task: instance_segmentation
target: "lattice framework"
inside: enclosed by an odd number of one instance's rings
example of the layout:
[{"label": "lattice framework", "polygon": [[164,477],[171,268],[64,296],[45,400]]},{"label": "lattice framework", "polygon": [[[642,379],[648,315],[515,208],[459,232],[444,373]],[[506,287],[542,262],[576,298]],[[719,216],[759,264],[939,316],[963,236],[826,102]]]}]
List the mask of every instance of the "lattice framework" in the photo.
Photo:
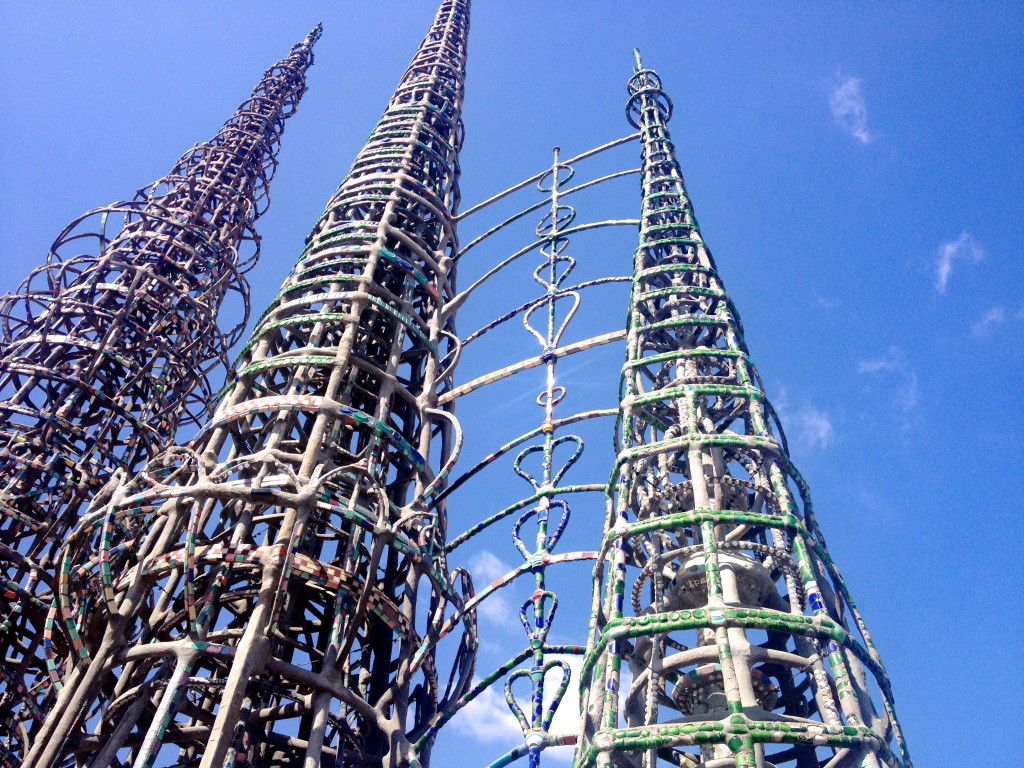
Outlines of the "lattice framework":
[{"label": "lattice framework", "polygon": [[[536,768],[546,748],[576,744],[576,765],[830,768],[910,766],[884,668],[817,527],[806,485],[789,458],[784,434],[743,341],[742,325],[701,236],[666,127],[673,109],[656,74],[637,61],[627,112],[637,133],[562,163],[556,148],[552,168],[480,205],[473,212],[535,181],[548,198],[494,227],[460,250],[455,237],[468,2],[446,0],[387,111],[315,228],[302,257],[248,342],[215,416],[192,445],[170,450],[83,519],[61,556],[61,586],[50,635],[75,649],[50,735],[59,746],[38,751],[36,765],[53,765],[64,753],[84,765],[115,759],[148,766],[170,758],[183,765],[264,764],[425,765],[437,734],[481,693],[499,684],[523,734],[523,743],[489,764],[493,768],[524,758]],[[459,397],[534,367],[544,370],[541,425],[493,452],[448,484],[463,439],[452,406]],[[555,376],[561,358],[626,338],[620,407],[558,415],[567,383]],[[474,683],[477,607],[519,579],[533,580],[533,594],[519,609],[528,647]],[[454,333],[453,314],[480,285],[536,249],[542,260],[533,275],[543,292],[462,340]],[[445,509],[463,484],[507,455],[531,494],[447,541]],[[567,252],[570,236],[597,227],[640,225],[633,275],[566,284],[576,262]],[[558,597],[547,585],[548,571],[579,560],[596,560],[593,616],[587,646],[548,643]],[[511,319],[521,319],[542,353],[457,386],[452,373],[464,347]],[[446,559],[483,531],[507,520],[523,564],[476,593],[465,570],[450,571]],[[506,225],[547,205],[533,243],[507,257],[462,293],[455,291],[455,265],[464,254]],[[570,344],[561,341],[587,287],[630,280],[629,327]],[[578,225],[564,198],[582,188],[640,172],[642,217]],[[581,437],[562,431],[576,423],[617,415],[618,455],[608,484],[564,480],[584,450]],[[605,492],[608,516],[594,551],[554,552],[570,520],[569,495]],[[574,162],[639,138],[643,166],[568,189]],[[552,733],[553,715],[576,693],[585,711],[580,734]],[[445,685],[435,664],[439,642],[461,628],[461,639]],[[582,675],[565,659],[582,656]]]},{"label": "lattice framework", "polygon": [[[74,649],[66,686],[53,713],[47,741],[31,758],[30,765],[53,765],[69,753],[82,765],[109,755],[146,767],[166,758],[185,765],[218,766],[239,760],[264,765],[341,761],[348,765],[403,765],[410,760],[408,738],[424,728],[446,690],[429,653],[413,656],[420,637],[436,632],[448,605],[463,603],[459,574],[449,576],[444,559],[445,514],[427,507],[458,453],[459,431],[452,415],[435,406],[455,360],[445,360],[452,334],[445,304],[453,294],[456,205],[468,7],[464,0],[445,0],[383,116],[309,238],[302,256],[247,342],[215,415],[191,446],[172,449],[82,521],[63,553],[58,601],[60,628]],[[447,683],[447,695],[461,695],[473,660],[471,631]]]},{"label": "lattice framework", "polygon": [[609,488],[607,521],[595,575],[595,604],[583,674],[587,713],[576,765],[793,766],[800,768],[909,765],[884,667],[817,527],[806,485],[790,460],[783,432],[744,344],[740,319],[700,233],[666,125],[673,109],[655,72],[643,68],[638,55],[627,112],[641,133],[643,198],[639,247],[636,253],[620,411],[619,451]]},{"label": "lattice framework", "polygon": [[[910,764],[883,666],[815,521],[806,484],[789,459],[784,434],[744,344],[739,316],[702,241],[667,129],[672,107],[655,72],[643,68],[638,59],[627,112],[638,133],[561,163],[557,153],[552,168],[470,209],[471,214],[538,180],[551,199],[534,241],[503,259],[456,299],[463,303],[482,284],[538,248],[544,260],[533,275],[545,291],[463,339],[463,347],[510,320],[520,319],[542,347],[541,354],[465,382],[444,396],[457,399],[534,368],[546,369],[546,382],[537,401],[546,414],[541,426],[497,448],[460,476],[443,492],[451,504],[479,508],[480,501],[459,488],[509,455],[515,471],[532,485],[530,495],[474,524],[447,544],[454,555],[476,536],[505,522],[524,562],[475,594],[466,609],[478,608],[520,580],[533,578],[535,590],[519,611],[528,647],[493,670],[437,717],[421,744],[431,742],[451,722],[473,716],[471,704],[493,688],[501,691],[522,732],[522,742],[486,765],[497,768],[521,759],[536,767],[548,748],[577,744],[576,765],[834,768]],[[555,418],[555,410],[573,379],[554,377],[558,361],[626,335],[627,345],[617,432],[620,452],[608,485],[564,480],[583,450],[583,440],[560,429],[609,414],[604,408]],[[564,283],[576,262],[566,253],[570,234],[613,224],[640,224],[627,328],[570,344],[558,344],[579,304],[579,292],[614,276],[573,286]],[[637,138],[642,144],[642,219],[578,225],[563,196],[635,171],[623,171],[570,188],[564,186],[577,160]],[[546,576],[570,562],[597,558],[595,610],[587,648],[547,642],[558,599]],[[609,519],[598,551],[554,552],[570,517],[566,495],[599,490],[607,494]],[[579,735],[553,730],[553,716],[575,689],[585,716]],[[489,229],[460,252],[461,256],[510,224],[543,207],[539,202]],[[582,650],[585,656],[581,676],[565,660]],[[561,445],[572,447],[567,461],[553,456]],[[534,456],[540,456],[539,475],[525,467]]]},{"label": "lattice framework", "polygon": [[[0,601],[0,719],[7,764],[19,764],[29,735],[38,729],[50,699],[43,657],[44,619],[52,598],[57,554],[85,507],[117,470],[134,472],[168,445],[180,425],[202,423],[212,397],[211,374],[226,365],[226,352],[238,339],[248,315],[248,288],[243,274],[257,262],[260,240],[252,226],[269,205],[268,186],[273,176],[285,120],[294,113],[305,90],[305,73],[313,61],[312,48],[320,33],[319,26],[270,69],[215,137],[186,151],[167,175],[138,191],[134,199],[91,211],[68,225],[51,248],[45,264],[34,271],[15,294],[0,298],[0,563],[4,587]],[[220,322],[234,327],[220,331],[217,314],[227,302],[237,317]]]}]

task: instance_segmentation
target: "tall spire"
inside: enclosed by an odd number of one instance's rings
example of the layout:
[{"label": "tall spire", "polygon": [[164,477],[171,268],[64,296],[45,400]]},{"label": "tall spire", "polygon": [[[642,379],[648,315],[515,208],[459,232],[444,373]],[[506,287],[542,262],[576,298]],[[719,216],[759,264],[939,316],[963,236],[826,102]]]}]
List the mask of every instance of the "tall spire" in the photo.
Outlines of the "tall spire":
[{"label": "tall spire", "polygon": [[451,672],[439,680],[432,654],[414,654],[424,637],[437,638],[448,606],[465,598],[444,565],[444,507],[431,505],[458,453],[461,437],[453,415],[437,406],[439,393],[449,388],[456,341],[445,306],[454,295],[455,215],[469,8],[468,0],[445,0],[381,119],[315,227],[297,264],[245,346],[215,414],[190,446],[170,450],[84,517],[64,551],[53,636],[66,638],[72,653],[52,665],[65,683],[45,735],[27,765],[54,766],[71,751],[88,764],[169,762],[218,767],[226,764],[396,766],[417,762],[409,743],[426,729],[439,701],[461,696],[471,682],[474,647],[469,627]]},{"label": "tall spire", "polygon": [[[321,33],[319,26],[263,75],[253,92],[212,139],[187,151],[167,175],[139,191],[133,200],[92,211],[69,225],[52,246],[46,264],[34,271],[15,294],[0,298],[3,338],[0,347],[0,566],[5,587],[0,591],[0,722],[6,747],[17,760],[25,735],[39,728],[47,676],[41,654],[44,618],[51,599],[55,555],[88,502],[117,469],[135,471],[169,444],[179,424],[200,421],[211,396],[208,373],[226,362],[226,352],[240,333],[248,312],[248,287],[242,275],[258,257],[258,238],[252,225],[266,207],[284,122],[294,112],[305,90],[305,73],[313,61],[312,46]],[[217,314],[230,294],[236,294],[234,328],[225,334],[217,328]]]},{"label": "tall spire", "polygon": [[743,341],[742,325],[701,236],[667,129],[672,107],[655,72],[643,68],[638,54],[626,112],[642,140],[642,216],[633,277],[616,462],[603,543],[595,570],[594,612],[583,672],[589,705],[575,765],[762,767],[909,766],[884,669],[815,522],[807,487],[791,462],[783,433]]}]

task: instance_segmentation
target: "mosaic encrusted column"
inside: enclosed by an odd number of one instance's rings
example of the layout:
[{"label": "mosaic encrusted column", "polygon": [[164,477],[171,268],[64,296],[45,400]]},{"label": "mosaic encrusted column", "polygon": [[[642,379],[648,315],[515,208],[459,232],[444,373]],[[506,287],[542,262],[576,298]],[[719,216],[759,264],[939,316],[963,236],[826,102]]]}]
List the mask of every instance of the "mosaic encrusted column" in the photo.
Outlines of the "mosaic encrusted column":
[{"label": "mosaic encrusted column", "polygon": [[52,632],[72,648],[46,743],[29,758],[31,766],[53,766],[73,755],[79,764],[286,765],[402,766],[410,763],[410,741],[426,728],[442,694],[460,696],[470,682],[472,654],[461,653],[448,677],[439,679],[432,652],[413,659],[412,651],[443,624],[446,610],[464,601],[444,563],[444,507],[428,511],[427,502],[443,485],[461,439],[454,416],[435,405],[450,383],[452,326],[444,307],[454,294],[455,214],[469,2],[445,0],[386,111],[311,234],[303,254],[246,344],[214,417],[190,446],[172,449],[84,517],[64,552]]},{"label": "mosaic encrusted column", "polygon": [[[298,108],[319,27],[271,68],[214,138],[187,151],[167,175],[139,191],[133,200],[91,211],[68,226],[50,249],[46,264],[35,270],[15,294],[0,298],[0,592],[0,762],[18,765],[27,739],[39,726],[48,702],[42,651],[43,621],[52,597],[55,555],[87,504],[117,468],[133,472],[169,445],[179,424],[201,421],[212,396],[207,374],[226,364],[226,353],[241,331],[247,314],[248,287],[242,275],[258,258],[258,238],[252,226],[266,208],[284,123]],[[230,294],[235,294],[235,327],[223,334],[217,327],[218,312]]]},{"label": "mosaic encrusted column", "polygon": [[610,485],[605,533],[595,574],[594,612],[584,670],[586,716],[576,766],[656,766],[843,768],[911,765],[892,708],[892,696],[884,669],[815,522],[807,487],[790,461],[783,433],[743,341],[741,323],[699,231],[666,126],[672,109],[655,72],[643,68],[638,55],[626,113],[642,136],[642,210],[639,247],[635,257],[618,439],[620,450]]}]

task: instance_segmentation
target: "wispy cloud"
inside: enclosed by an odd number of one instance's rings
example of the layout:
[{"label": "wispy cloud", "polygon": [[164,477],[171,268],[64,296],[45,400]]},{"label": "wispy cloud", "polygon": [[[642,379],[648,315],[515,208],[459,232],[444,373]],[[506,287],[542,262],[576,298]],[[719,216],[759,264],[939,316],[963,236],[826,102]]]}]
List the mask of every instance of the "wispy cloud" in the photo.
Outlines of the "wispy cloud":
[{"label": "wispy cloud", "polygon": [[499,686],[488,687],[453,718],[452,728],[479,741],[501,741],[511,743],[522,739],[522,730],[507,704]]},{"label": "wispy cloud", "polygon": [[831,419],[827,413],[811,405],[803,405],[788,413],[786,419],[789,427],[797,442],[812,450],[821,451],[832,445],[835,434]]},{"label": "wispy cloud", "polygon": [[892,371],[897,369],[897,364],[893,361],[891,357],[884,356],[877,358],[871,359],[858,362],[858,373],[876,373],[886,371]]},{"label": "wispy cloud", "polygon": [[936,279],[935,288],[940,293],[945,293],[954,267],[954,263],[958,261],[977,262],[983,258],[984,253],[980,245],[965,231],[955,240],[943,243],[938,250],[936,258]]},{"label": "wispy cloud", "polygon": [[894,501],[892,497],[878,492],[874,487],[859,485],[853,488],[852,501],[858,508],[858,513],[863,519],[894,520],[897,516],[898,503]]},{"label": "wispy cloud", "polygon": [[[551,732],[556,734],[575,733],[579,727],[581,714],[577,692],[579,688],[583,657],[575,655],[551,656],[551,658],[558,658],[566,662],[570,670],[570,687],[563,697],[552,723]],[[555,685],[545,684],[545,708],[550,707],[550,694],[556,689]],[[555,682],[555,676],[552,672],[551,683]]]},{"label": "wispy cloud", "polygon": [[827,412],[807,402],[794,404],[791,400],[785,387],[779,389],[778,396],[773,399],[791,448],[803,452],[819,452],[831,446],[835,438],[835,432],[831,417]]},{"label": "wispy cloud", "polygon": [[[469,570],[473,577],[475,587],[478,592],[485,587],[510,571],[512,567],[486,549],[476,553],[469,563]],[[503,591],[498,591],[485,598],[478,606],[478,614],[480,618],[499,626],[509,627],[517,624],[517,612],[511,605]]]},{"label": "wispy cloud", "polygon": [[832,295],[825,295],[816,290],[812,290],[812,295],[818,305],[824,309],[829,310],[833,310],[841,306],[843,302],[839,297]]},{"label": "wispy cloud", "polygon": [[[562,699],[553,719],[550,733],[557,735],[572,734],[579,731],[582,716],[578,693],[580,682],[583,658],[577,655],[551,656],[561,659],[569,665],[571,675],[569,687]],[[569,764],[573,756],[573,748],[548,748],[544,753],[554,761]],[[545,686],[545,710],[549,707],[553,692],[557,686],[555,673],[550,673],[550,677]],[[624,664],[623,675],[628,677],[628,668]]]},{"label": "wispy cloud", "polygon": [[488,550],[481,550],[472,557],[469,563],[469,568],[478,587],[496,580],[510,571],[512,567]]},{"label": "wispy cloud", "polygon": [[891,347],[887,353],[876,358],[860,361],[857,366],[858,373],[868,375],[884,375],[895,381],[897,385],[894,390],[895,399],[903,411],[909,411],[917,406],[919,399],[919,384],[917,372],[910,366],[901,350],[897,347]]},{"label": "wispy cloud", "polygon": [[836,123],[863,144],[869,143],[873,138],[867,127],[868,113],[862,90],[862,82],[861,78],[847,77],[834,85],[830,94],[829,103],[833,117]]},{"label": "wispy cloud", "polygon": [[976,337],[984,337],[992,334],[996,327],[1003,324],[1006,320],[1006,314],[1002,307],[994,307],[987,312],[976,322],[971,327],[972,335]]},{"label": "wispy cloud", "polygon": [[[499,680],[496,684],[486,689],[452,719],[452,726],[459,732],[470,736],[479,741],[522,742],[522,732],[504,697],[503,682]],[[563,696],[551,724],[550,733],[555,735],[574,734],[579,730],[581,712],[577,695],[583,658],[576,655],[551,655],[546,658],[563,660],[568,665],[570,672],[569,688]],[[531,686],[528,679],[518,679],[511,689],[521,709],[529,719],[531,710],[530,697]],[[561,678],[561,672],[557,669],[550,669],[545,677],[544,713],[551,707],[553,697]],[[572,758],[572,750],[553,749],[544,751],[548,756],[567,763]],[[623,685],[628,686],[630,678],[627,670],[623,670]]]},{"label": "wispy cloud", "polygon": [[1002,306],[995,306],[983,314],[976,322],[971,325],[971,332],[974,337],[979,338],[990,336],[1006,324],[1014,324],[1018,321],[1024,320],[1024,307],[1015,312],[1006,309]]}]

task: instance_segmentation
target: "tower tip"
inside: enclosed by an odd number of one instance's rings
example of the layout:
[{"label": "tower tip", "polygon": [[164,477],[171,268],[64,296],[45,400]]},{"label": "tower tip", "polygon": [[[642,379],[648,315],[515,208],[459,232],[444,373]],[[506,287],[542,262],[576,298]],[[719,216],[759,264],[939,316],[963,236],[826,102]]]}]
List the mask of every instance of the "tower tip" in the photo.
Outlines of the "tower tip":
[{"label": "tower tip", "polygon": [[314,27],[306,38],[307,45],[311,45],[318,41],[322,35],[323,27],[322,21],[319,21]]},{"label": "tower tip", "polygon": [[642,70],[643,68],[640,51],[636,46],[633,50],[633,52],[636,64],[636,71],[638,72]]}]

